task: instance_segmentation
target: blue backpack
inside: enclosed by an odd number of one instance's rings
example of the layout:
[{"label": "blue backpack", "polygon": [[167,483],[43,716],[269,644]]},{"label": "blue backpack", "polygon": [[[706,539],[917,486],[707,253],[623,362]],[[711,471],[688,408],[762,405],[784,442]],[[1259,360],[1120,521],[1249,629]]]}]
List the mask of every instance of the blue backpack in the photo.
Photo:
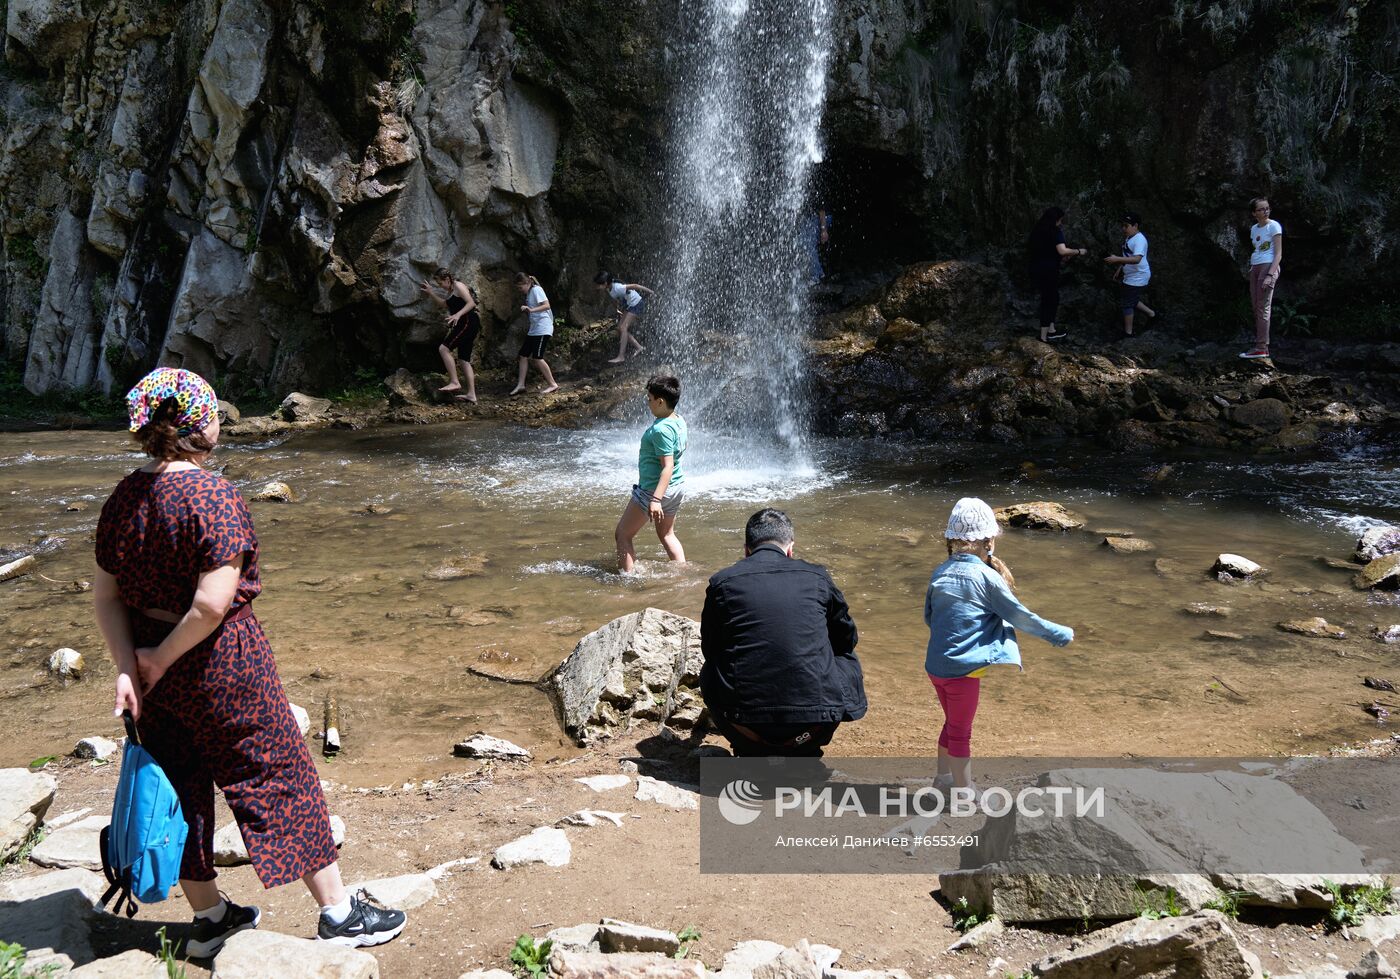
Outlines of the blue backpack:
[{"label": "blue backpack", "polygon": [[110,884],[98,905],[104,908],[115,894],[117,898],[113,911],[119,910],[125,901],[127,917],[135,916],[136,902],[153,903],[164,901],[177,880],[188,830],[176,792],[160,766],[142,746],[129,711],[123,717],[128,737],[124,748],[111,822],[101,833],[100,842],[104,872]]}]

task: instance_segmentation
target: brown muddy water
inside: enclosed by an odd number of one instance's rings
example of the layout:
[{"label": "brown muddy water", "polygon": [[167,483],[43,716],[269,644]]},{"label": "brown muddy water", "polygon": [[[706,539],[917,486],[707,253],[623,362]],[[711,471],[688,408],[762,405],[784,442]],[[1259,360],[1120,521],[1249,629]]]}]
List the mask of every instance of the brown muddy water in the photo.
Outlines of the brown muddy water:
[{"label": "brown muddy water", "polygon": [[[298,503],[251,503],[262,548],[264,590],[255,607],[275,647],[289,696],[319,719],[319,702],[333,692],[345,710],[346,751],[322,770],[351,785],[376,785],[451,771],[453,741],[480,729],[528,745],[544,758],[571,754],[543,693],[474,676],[472,665],[534,677],[558,662],[583,635],[616,616],[651,605],[699,618],[707,575],[739,557],[744,519],[762,502],[786,507],[797,525],[799,554],[830,567],[856,618],[871,707],[866,719],[839,732],[833,754],[932,754],[941,718],[922,666],[927,635],[920,616],[928,573],[943,557],[941,530],[954,499],[979,494],[995,505],[1038,498],[1059,501],[1086,516],[1092,533],[1009,532],[999,546],[1032,610],[1075,627],[1078,641],[1063,651],[1026,639],[1024,673],[1002,669],[985,681],[973,748],[979,754],[1238,755],[1312,752],[1389,733],[1361,710],[1364,674],[1400,677],[1400,649],[1371,639],[1372,628],[1400,622],[1396,596],[1353,591],[1350,574],[1318,559],[1347,557],[1361,526],[1400,515],[1400,455],[1363,444],[1338,443],[1312,459],[1178,458],[1171,476],[1155,484],[1143,478],[1162,462],[1105,456],[1091,448],[1061,445],[1029,450],[910,443],[818,442],[805,465],[788,464],[747,445],[697,434],[686,460],[690,495],[678,526],[690,564],[670,566],[649,530],[639,537],[640,575],[617,576],[611,534],[635,475],[636,430],[629,428],[584,433],[457,422],[424,428],[317,432],[265,443],[220,446],[213,464],[247,491],[274,477],[293,485]],[[90,612],[90,595],[66,591],[63,583],[92,577],[92,534],[101,504],[120,477],[142,463],[119,432],[0,433],[0,559],[38,552],[41,573],[0,584],[0,767],[67,751],[82,735],[120,733],[110,713],[111,668]],[[1270,569],[1264,581],[1232,587],[1205,574],[1221,550],[1243,554]],[[61,645],[84,653],[88,676],[66,686],[46,673],[46,658]],[[1348,630],[1344,641],[1285,634],[1277,622],[1318,615]],[[1103,531],[1126,530],[1157,545],[1152,553],[1120,555],[1101,545]],[[1191,602],[1227,606],[1229,617],[1190,616]],[[439,581],[444,566],[466,575]],[[1208,628],[1242,638],[1210,638]]]}]

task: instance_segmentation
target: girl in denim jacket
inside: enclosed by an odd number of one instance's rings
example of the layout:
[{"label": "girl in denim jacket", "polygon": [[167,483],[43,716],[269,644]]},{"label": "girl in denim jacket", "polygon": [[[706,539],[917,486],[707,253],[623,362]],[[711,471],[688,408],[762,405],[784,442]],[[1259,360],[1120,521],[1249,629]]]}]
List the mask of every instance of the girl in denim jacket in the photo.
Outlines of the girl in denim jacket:
[{"label": "girl in denim jacket", "polygon": [[994,555],[994,539],[1001,533],[992,509],[979,498],[963,498],[952,508],[945,535],[949,557],[933,571],[924,606],[924,619],[930,630],[925,666],[946,718],[939,737],[938,787],[971,787],[970,740],[980,692],[980,678],[991,665],[1021,665],[1015,631],[1016,627],[1062,648],[1073,640],[1073,629],[1045,620],[1029,611],[1013,594],[1014,579],[1006,565]]}]

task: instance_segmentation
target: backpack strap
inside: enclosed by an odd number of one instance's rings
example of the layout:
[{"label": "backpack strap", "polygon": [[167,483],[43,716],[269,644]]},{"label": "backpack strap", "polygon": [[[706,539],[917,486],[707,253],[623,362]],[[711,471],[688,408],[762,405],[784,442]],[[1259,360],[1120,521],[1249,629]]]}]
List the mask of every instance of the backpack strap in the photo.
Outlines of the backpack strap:
[{"label": "backpack strap", "polygon": [[134,720],[129,710],[124,710],[122,714],[123,723],[129,740],[136,745],[141,745],[141,740]]},{"label": "backpack strap", "polygon": [[[120,913],[124,901],[126,905],[125,913],[128,918],[134,917],[138,908],[132,894],[129,871],[119,871],[112,866],[109,854],[109,842],[110,826],[102,828],[100,835],[100,849],[103,872],[110,885],[97,903],[97,907],[105,909],[115,895],[117,901],[113,906],[113,913]],[[128,730],[133,730],[128,720]]]}]

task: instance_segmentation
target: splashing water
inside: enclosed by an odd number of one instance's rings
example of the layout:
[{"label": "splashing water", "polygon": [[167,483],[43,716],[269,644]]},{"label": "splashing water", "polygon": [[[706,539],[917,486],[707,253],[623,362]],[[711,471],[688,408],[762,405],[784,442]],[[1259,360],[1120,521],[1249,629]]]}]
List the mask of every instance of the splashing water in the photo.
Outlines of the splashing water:
[{"label": "splashing water", "polygon": [[750,444],[726,465],[739,470],[758,462],[770,467],[776,458],[805,467],[806,404],[802,340],[805,330],[810,261],[802,238],[812,167],[822,159],[820,131],[833,33],[831,0],[700,0],[681,5],[682,24],[675,82],[677,124],[669,170],[669,192],[673,205],[665,299],[657,308],[661,331],[686,389],[684,412],[699,432],[724,430]]}]

